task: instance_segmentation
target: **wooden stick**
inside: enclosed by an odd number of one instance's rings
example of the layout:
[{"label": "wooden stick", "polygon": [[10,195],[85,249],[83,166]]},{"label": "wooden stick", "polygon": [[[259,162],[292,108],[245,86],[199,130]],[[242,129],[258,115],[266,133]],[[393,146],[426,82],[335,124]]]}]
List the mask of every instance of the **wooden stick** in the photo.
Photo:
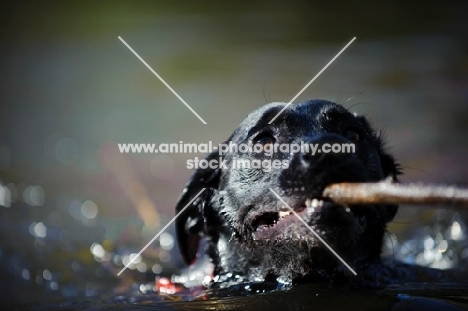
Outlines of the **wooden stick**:
[{"label": "wooden stick", "polygon": [[395,183],[391,181],[383,181],[375,183],[339,183],[328,186],[323,192],[323,196],[330,199],[336,203],[345,205],[350,204],[410,204],[427,205],[444,204],[468,206],[468,189],[455,186],[447,186],[418,183]]}]

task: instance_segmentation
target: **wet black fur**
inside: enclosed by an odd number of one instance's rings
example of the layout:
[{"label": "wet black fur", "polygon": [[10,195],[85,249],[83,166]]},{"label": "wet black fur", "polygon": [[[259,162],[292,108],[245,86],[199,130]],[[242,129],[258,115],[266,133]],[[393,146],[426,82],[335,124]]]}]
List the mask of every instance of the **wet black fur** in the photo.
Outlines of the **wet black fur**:
[{"label": "wet black fur", "polygon": [[[177,238],[182,257],[186,263],[193,263],[196,259],[199,243],[203,237],[206,241],[206,251],[214,264],[215,284],[222,286],[240,282],[278,281],[287,283],[311,280],[346,280],[354,277],[347,268],[302,225],[294,225],[285,229],[284,237],[280,239],[254,240],[252,221],[263,213],[285,209],[283,205],[268,188],[274,189],[291,207],[297,208],[306,198],[320,197],[325,186],[338,182],[372,182],[382,180],[389,177],[395,179],[399,172],[398,166],[392,156],[384,150],[382,139],[364,116],[356,116],[340,105],[324,100],[312,100],[291,105],[270,125],[268,123],[286,104],[274,103],[263,106],[249,114],[226,142],[249,143],[265,136],[272,138],[278,143],[293,143],[302,141],[312,143],[355,142],[356,154],[322,154],[313,156],[300,154],[275,154],[270,157],[256,153],[229,153],[223,156],[229,166],[234,159],[277,159],[289,163],[288,168],[272,169],[269,173],[259,169],[199,169],[194,171],[176,207],[177,213],[203,188],[207,189],[186,210],[176,221]],[[350,207],[351,212],[346,212],[344,207],[328,203],[320,214],[309,216],[306,220],[339,255],[361,276],[366,275],[378,279],[377,283],[389,278],[387,269],[381,268],[380,259],[381,246],[387,222],[391,221],[397,212],[396,205]],[[208,155],[206,159],[219,159],[218,151]]]}]

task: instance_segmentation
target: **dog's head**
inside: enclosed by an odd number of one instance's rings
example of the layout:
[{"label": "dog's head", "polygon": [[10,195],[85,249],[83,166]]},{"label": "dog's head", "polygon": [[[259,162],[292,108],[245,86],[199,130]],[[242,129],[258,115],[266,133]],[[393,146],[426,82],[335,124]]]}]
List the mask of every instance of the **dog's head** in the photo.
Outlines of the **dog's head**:
[{"label": "dog's head", "polygon": [[[222,156],[218,150],[207,156],[206,160],[212,163],[211,167],[196,169],[186,186],[176,209],[177,213],[187,205],[202,188],[207,188],[197,199],[192,202],[176,221],[177,238],[184,262],[191,264],[196,258],[199,242],[204,237],[207,242],[206,251],[213,261],[218,281],[226,275],[238,275],[241,279],[256,280],[277,279],[292,280],[312,276],[330,277],[346,270],[342,265],[312,232],[310,227],[346,261],[357,266],[364,262],[379,262],[380,250],[386,223],[393,219],[398,207],[393,205],[341,206],[322,198],[322,192],[327,185],[340,182],[373,182],[389,177],[395,178],[399,172],[393,157],[384,151],[381,139],[364,117],[352,114],[340,105],[325,100],[313,100],[288,106],[271,125],[270,120],[285,107],[285,103],[274,103],[263,106],[248,115],[225,143]],[[302,217],[310,229],[293,214],[287,205]],[[309,146],[308,152],[297,152],[297,146]],[[346,153],[344,149],[354,145],[354,153]],[[240,145],[251,146],[251,150],[241,149]],[[277,193],[284,202],[280,201],[273,191]]]}]

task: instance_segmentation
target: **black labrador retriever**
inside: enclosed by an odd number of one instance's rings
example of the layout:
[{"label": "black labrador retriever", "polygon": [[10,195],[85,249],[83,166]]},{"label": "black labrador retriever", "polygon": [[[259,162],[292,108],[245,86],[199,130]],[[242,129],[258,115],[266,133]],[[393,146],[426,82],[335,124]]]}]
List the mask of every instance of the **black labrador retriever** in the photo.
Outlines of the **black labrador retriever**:
[{"label": "black labrador retriever", "polygon": [[[205,187],[204,192],[192,202],[176,221],[176,228],[178,243],[184,261],[189,264],[195,261],[201,240],[206,239],[206,251],[214,265],[214,286],[223,287],[242,282],[278,282],[284,284],[307,281],[344,280],[355,278],[373,285],[383,283],[396,276],[380,262],[381,246],[387,223],[393,219],[398,207],[394,205],[339,206],[322,197],[322,192],[327,185],[339,182],[373,182],[388,178],[396,179],[399,169],[393,157],[385,151],[380,134],[374,131],[365,117],[353,114],[339,104],[323,100],[311,100],[289,106],[270,124],[271,119],[287,105],[283,103],[273,103],[263,106],[249,114],[226,142],[221,156],[217,150],[207,156],[206,161],[216,160],[220,165],[196,169],[186,186],[176,208],[178,213]],[[357,272],[357,277],[318,239],[311,228],[347,263]],[[311,148],[297,152],[297,146],[316,146],[315,153]],[[354,146],[354,152],[343,152],[342,146]],[[292,213],[289,207],[293,209],[305,222]],[[240,150],[242,144],[251,148]],[[226,151],[228,143],[231,147]]]}]

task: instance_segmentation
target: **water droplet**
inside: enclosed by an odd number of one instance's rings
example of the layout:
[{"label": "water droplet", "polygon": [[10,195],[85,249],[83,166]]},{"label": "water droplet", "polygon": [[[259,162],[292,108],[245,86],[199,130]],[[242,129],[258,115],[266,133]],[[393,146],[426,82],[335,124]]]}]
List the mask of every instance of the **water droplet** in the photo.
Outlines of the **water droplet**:
[{"label": "water droplet", "polygon": [[46,268],[43,272],[43,277],[45,280],[49,280],[49,282],[52,278],[52,275],[50,271],[47,269]]},{"label": "water droplet", "polygon": [[23,279],[28,280],[30,279],[30,273],[27,269],[23,269],[22,271],[22,275]]},{"label": "water droplet", "polygon": [[93,219],[97,216],[98,210],[98,209],[95,203],[89,200],[86,200],[81,206],[81,210],[80,208],[81,213],[85,218],[89,219]]},{"label": "water droplet", "polygon": [[142,262],[138,263],[140,264],[137,264],[136,268],[139,272],[144,273],[147,271],[147,267],[146,263]]},{"label": "water droplet", "polygon": [[10,207],[12,198],[11,197],[11,192],[9,188],[0,184],[0,205],[6,207]]},{"label": "water droplet", "polygon": [[152,267],[152,272],[156,274],[160,274],[162,271],[162,267],[158,264],[154,264]]},{"label": "water droplet", "polygon": [[169,233],[162,233],[160,237],[160,244],[163,249],[168,251],[172,249],[174,245],[174,240],[173,236]]},{"label": "water droplet", "polygon": [[453,240],[460,240],[462,236],[462,232],[460,224],[456,221],[452,224],[450,233]]},{"label": "water droplet", "polygon": [[167,251],[161,250],[159,254],[159,259],[163,262],[169,262],[171,260],[171,256],[170,255]]},{"label": "water droplet", "polygon": [[41,186],[37,185],[35,186],[29,187],[28,200],[25,200],[25,202],[30,202],[28,203],[32,206],[42,206],[44,203],[45,198],[45,194],[43,189]]},{"label": "water droplet", "polygon": [[93,243],[90,248],[91,253],[96,257],[100,258],[104,257],[105,253],[106,253],[102,246],[101,245],[97,243]]},{"label": "water droplet", "polygon": [[30,234],[35,237],[42,238],[46,237],[47,233],[47,228],[42,222],[36,223],[34,222],[30,225],[29,230]]}]

